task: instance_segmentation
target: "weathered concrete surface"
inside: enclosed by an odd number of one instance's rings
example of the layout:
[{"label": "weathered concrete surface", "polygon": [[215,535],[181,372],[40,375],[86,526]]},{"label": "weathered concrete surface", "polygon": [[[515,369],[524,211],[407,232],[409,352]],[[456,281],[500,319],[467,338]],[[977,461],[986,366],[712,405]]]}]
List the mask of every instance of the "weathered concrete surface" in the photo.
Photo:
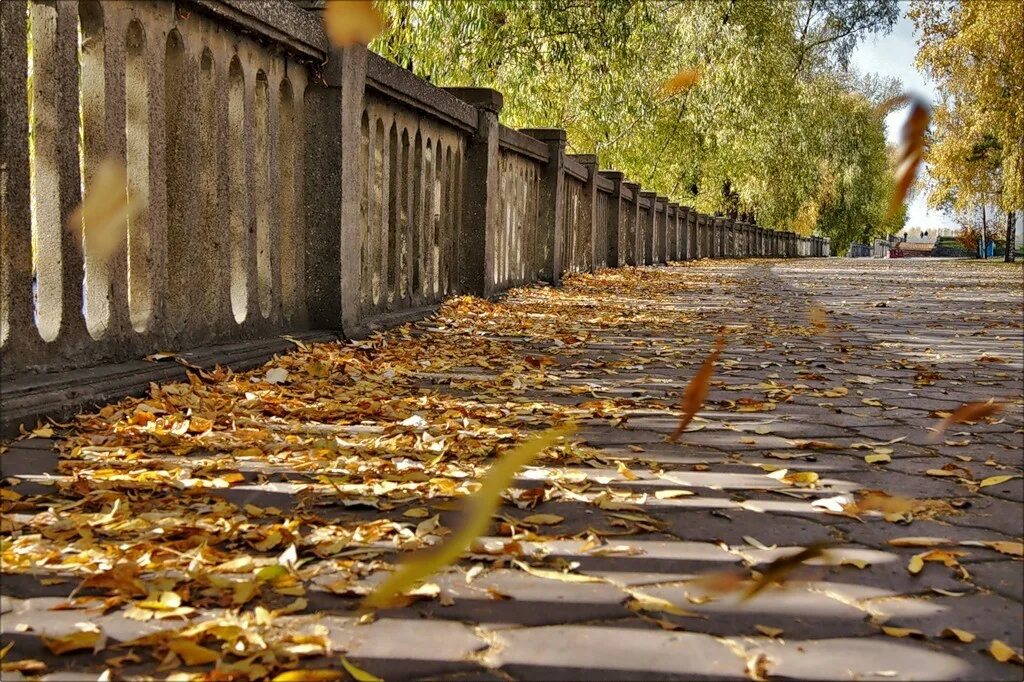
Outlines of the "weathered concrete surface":
[{"label": "weathered concrete surface", "polygon": [[[502,508],[505,517],[548,512],[565,517],[555,528],[563,539],[522,543],[548,551],[547,560],[578,562],[575,573],[593,576],[598,582],[566,582],[530,575],[501,560],[470,583],[464,565],[434,579],[452,603],[429,600],[380,613],[371,625],[356,625],[355,599],[311,589],[307,609],[290,617],[327,626],[335,649],[384,679],[558,680],[681,679],[740,680],[758,673],[784,679],[1019,680],[1020,665],[996,662],[985,650],[993,639],[1022,648],[1022,558],[976,545],[950,545],[964,570],[929,561],[917,576],[907,572],[909,558],[930,548],[891,546],[889,539],[910,536],[1019,543],[1023,533],[1021,268],[932,261],[813,260],[796,262],[736,261],[634,271],[628,287],[614,274],[569,279],[564,290],[520,290],[491,314],[529,313],[542,300],[564,306],[564,326],[590,337],[569,347],[513,333],[513,327],[473,328],[512,354],[556,357],[545,382],[499,396],[484,388],[498,379],[483,366],[454,367],[422,375],[423,383],[448,396],[471,396],[499,407],[524,404],[577,406],[585,401],[620,399],[613,417],[584,419],[577,437],[596,449],[585,465],[533,470],[523,487],[548,487],[551,474],[584,476],[596,487],[649,493],[618,513],[559,495],[531,509]],[[72,670],[94,680],[112,653],[51,656],[33,633],[84,619],[77,611],[49,611],[76,583],[46,585],[23,573],[3,580],[2,643],[16,642],[7,660],[34,657],[48,662],[54,679],[68,679]],[[800,568],[786,584],[744,602],[735,593],[715,594],[691,579],[696,575],[760,566],[799,547],[822,540],[837,543],[829,557]],[[703,412],[677,445],[664,442],[678,419],[672,406],[710,347],[721,324],[735,325]],[[917,513],[909,526],[866,513],[859,518],[829,513],[814,501],[857,494],[866,488],[937,503],[942,513]],[[292,472],[255,462],[243,471],[252,484],[216,492],[241,504],[301,506]],[[4,475],[20,478],[14,490],[27,495],[48,485],[32,471],[56,465],[44,439],[17,442],[0,460]],[[994,397],[1010,403],[990,422],[953,425],[938,444],[931,442],[937,412]],[[111,638],[122,641],[167,625],[129,621],[117,610],[96,619]],[[427,320],[408,329],[440,350],[461,330]],[[816,484],[801,488],[767,476],[766,466],[819,474]],[[626,608],[639,592],[695,614]],[[586,531],[633,533],[608,538],[604,553],[582,547]],[[141,662],[122,668],[125,676],[153,671],[156,663],[139,647]],[[976,634],[971,644],[939,637],[946,627]],[[348,510],[345,514],[402,519],[399,510]],[[826,326],[816,331],[808,320],[812,304],[825,310]],[[881,625],[919,630],[920,638],[887,636]],[[305,667],[338,667],[337,658],[302,662]],[[890,453],[889,463],[867,464],[865,454]],[[1000,474],[1015,477],[983,488],[979,482]],[[661,499],[653,493],[669,489],[693,493]]]}]

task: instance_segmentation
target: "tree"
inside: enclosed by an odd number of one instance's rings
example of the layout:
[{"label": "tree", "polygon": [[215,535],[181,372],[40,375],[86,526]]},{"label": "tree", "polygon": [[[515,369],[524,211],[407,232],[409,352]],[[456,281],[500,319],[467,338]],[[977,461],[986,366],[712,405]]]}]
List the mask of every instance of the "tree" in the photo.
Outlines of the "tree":
[{"label": "tree", "polygon": [[910,14],[921,34],[917,62],[937,83],[941,99],[935,110],[933,139],[927,154],[931,180],[929,200],[932,205],[949,207],[961,217],[975,207],[997,206],[1006,213],[1007,247],[1013,243],[1013,213],[1024,209],[1024,103],[1024,41],[1021,36],[1021,27],[1024,23],[1024,4],[997,0],[946,0],[939,2],[916,0]]},{"label": "tree", "polygon": [[[888,169],[881,117],[870,114],[880,84],[853,76],[842,69],[856,40],[869,30],[886,30],[896,18],[895,0],[787,0],[775,4],[749,0],[490,0],[435,0],[423,2],[388,0],[382,4],[392,26],[371,47],[438,84],[494,87],[506,94],[502,122],[513,127],[565,127],[572,152],[598,154],[604,165],[619,169],[648,188],[709,213],[752,214],[764,225],[841,236],[839,224],[873,232],[882,229],[880,213],[871,207],[884,204]],[[685,67],[699,70],[701,78],[694,88],[666,98],[660,84]],[[843,189],[842,200],[822,193],[823,184]],[[827,201],[829,220],[818,220]]]}]

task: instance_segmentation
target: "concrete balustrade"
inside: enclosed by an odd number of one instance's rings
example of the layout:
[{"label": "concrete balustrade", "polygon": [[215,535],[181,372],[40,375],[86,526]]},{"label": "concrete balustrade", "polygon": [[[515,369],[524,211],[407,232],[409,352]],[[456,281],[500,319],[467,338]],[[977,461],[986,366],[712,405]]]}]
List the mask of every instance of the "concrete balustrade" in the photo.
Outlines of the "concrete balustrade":
[{"label": "concrete balustrade", "polygon": [[[555,129],[512,130],[500,124],[503,96],[489,89],[436,87],[362,47],[332,48],[317,14],[285,0],[192,0],[141,2],[110,0],[4,0],[0,5],[0,153],[0,267],[0,354],[4,405],[19,385],[14,378],[137,359],[156,351],[248,342],[306,330],[327,330],[353,337],[429,309],[451,294],[494,295],[510,287],[541,281],[557,284],[563,273],[709,257],[827,255],[827,241],[781,233],[739,220],[708,216],[640,187],[617,171],[600,169],[596,155],[566,155],[566,132]],[[110,159],[127,170],[125,197],[141,208],[126,221],[126,238],[114,253],[98,256],[64,227]]]}]

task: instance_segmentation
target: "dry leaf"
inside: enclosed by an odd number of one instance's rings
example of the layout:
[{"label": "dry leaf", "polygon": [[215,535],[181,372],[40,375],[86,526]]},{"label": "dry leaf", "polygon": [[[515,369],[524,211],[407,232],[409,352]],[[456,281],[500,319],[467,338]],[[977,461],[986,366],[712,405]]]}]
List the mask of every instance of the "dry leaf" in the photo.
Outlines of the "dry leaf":
[{"label": "dry leaf", "polygon": [[932,437],[932,442],[938,442],[950,425],[955,424],[976,422],[984,418],[998,413],[1003,409],[1004,404],[993,399],[983,402],[977,402],[965,403],[944,418],[936,428]]},{"label": "dry leaf", "polygon": [[89,629],[58,636],[49,636],[43,635],[41,639],[44,645],[55,655],[60,655],[76,651],[85,650],[97,651],[102,650],[105,638],[99,629]]},{"label": "dry leaf", "polygon": [[631,610],[635,611],[662,612],[674,615],[686,617],[699,617],[699,614],[685,609],[665,599],[648,594],[638,590],[626,590],[630,597],[626,605]]},{"label": "dry leaf", "polygon": [[655,497],[658,499],[671,499],[681,497],[695,495],[692,491],[680,489],[663,489],[655,492]]},{"label": "dry leaf", "polygon": [[667,97],[688,89],[694,86],[702,78],[699,69],[683,69],[662,84],[660,89],[663,96]]},{"label": "dry leaf", "polygon": [[607,582],[602,578],[592,576],[558,571],[533,567],[513,559],[512,564],[533,576],[553,580],[572,583],[598,583]]},{"label": "dry leaf", "polygon": [[179,656],[187,666],[202,665],[215,662],[220,658],[220,653],[202,646],[190,640],[184,639],[175,639],[168,642],[168,648]]},{"label": "dry leaf", "polygon": [[628,468],[624,462],[618,461],[616,464],[618,474],[627,480],[637,480],[638,476],[632,471]]},{"label": "dry leaf", "polygon": [[341,659],[342,664],[346,671],[358,682],[383,682],[383,680],[351,663],[346,657],[342,656]]},{"label": "dry leaf", "polygon": [[668,438],[668,442],[676,442],[697,413],[704,404],[714,370],[714,364],[725,345],[725,332],[723,328],[719,333],[712,351],[705,360],[698,372],[691,380],[684,392],[680,405],[683,412],[679,424],[674,432]]},{"label": "dry leaf", "polygon": [[527,523],[541,525],[556,525],[564,521],[564,517],[553,514],[533,514],[522,519],[522,522]]},{"label": "dry leaf", "polygon": [[777,638],[783,634],[783,629],[759,624],[755,624],[755,629],[766,636],[773,638]]},{"label": "dry leaf", "polygon": [[903,101],[911,103],[911,111],[901,131],[901,143],[897,159],[896,182],[886,216],[886,221],[898,213],[916,177],[916,171],[923,158],[925,143],[925,136],[930,120],[930,106],[921,99],[908,97]]},{"label": "dry leaf", "polygon": [[1024,665],[1024,658],[1010,646],[1000,640],[993,640],[987,650],[996,660],[1002,663],[1008,662],[1012,662]]},{"label": "dry leaf", "polygon": [[910,628],[903,628],[886,626],[882,626],[881,629],[887,635],[892,637],[901,638],[911,637],[924,639],[925,637],[924,633],[918,630]]},{"label": "dry leaf", "polygon": [[323,11],[324,28],[330,41],[336,46],[345,47],[356,44],[368,44],[385,29],[385,20],[372,0],[328,0]]},{"label": "dry leaf", "polygon": [[873,454],[869,454],[864,457],[865,462],[869,464],[874,464],[887,463],[892,461],[890,454],[878,453]]},{"label": "dry leaf", "polygon": [[910,536],[906,537],[893,538],[888,540],[887,544],[894,547],[932,547],[953,544],[952,540],[946,538],[922,536]]},{"label": "dry leaf", "polygon": [[467,509],[468,515],[461,529],[453,533],[439,546],[423,553],[400,566],[369,595],[363,601],[362,608],[378,608],[386,606],[417,583],[458,559],[474,540],[486,530],[501,501],[501,494],[511,483],[518,471],[561,438],[572,433],[576,429],[571,424],[550,429],[524,442],[500,456],[480,483],[480,487],[470,499]]},{"label": "dry leaf", "polygon": [[939,636],[946,639],[955,639],[965,643],[969,643],[975,640],[976,636],[971,632],[955,628],[945,628],[940,632]]},{"label": "dry leaf", "polygon": [[281,673],[272,678],[272,682],[331,682],[341,679],[343,675],[341,671],[328,669],[298,669]]},{"label": "dry leaf", "polygon": [[127,172],[123,163],[107,158],[99,164],[90,182],[86,185],[83,201],[68,218],[67,229],[77,237],[75,243],[84,244],[84,249],[89,258],[104,260],[113,255],[127,236],[128,222],[142,207],[137,197],[129,197],[128,191]]},{"label": "dry leaf", "polygon": [[817,304],[812,304],[809,309],[808,314],[808,320],[815,334],[821,334],[828,330],[827,315],[825,310]]},{"label": "dry leaf", "polygon": [[1001,484],[1013,479],[1019,478],[1019,476],[1013,475],[998,475],[996,476],[988,477],[979,482],[979,488],[982,488]]},{"label": "dry leaf", "polygon": [[959,543],[962,546],[973,546],[986,547],[1007,555],[1014,556],[1024,556],[1024,543],[1017,541],[964,541]]}]

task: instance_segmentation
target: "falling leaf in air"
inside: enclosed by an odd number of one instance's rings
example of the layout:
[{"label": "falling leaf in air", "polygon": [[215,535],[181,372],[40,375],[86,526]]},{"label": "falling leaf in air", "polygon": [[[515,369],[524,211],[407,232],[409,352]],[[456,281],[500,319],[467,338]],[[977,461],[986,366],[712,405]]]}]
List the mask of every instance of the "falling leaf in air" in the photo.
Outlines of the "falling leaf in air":
[{"label": "falling leaf in air", "polygon": [[828,328],[827,317],[827,313],[823,308],[816,304],[812,304],[809,309],[808,314],[808,320],[813,331],[817,335],[826,332]]},{"label": "falling leaf in air", "polygon": [[921,99],[904,95],[889,101],[884,106],[902,105],[909,103],[911,108],[907,119],[901,131],[901,142],[898,153],[895,184],[886,217],[888,219],[896,215],[902,206],[916,177],[916,172],[923,159],[925,144],[925,136],[930,120],[930,106]]},{"label": "falling leaf in air", "polygon": [[127,175],[124,165],[110,158],[101,162],[96,169],[91,180],[86,184],[82,203],[73,211],[68,220],[67,229],[76,239],[76,243],[84,244],[84,250],[88,257],[103,260],[112,255],[127,237],[128,222],[142,207],[137,197],[129,197]]},{"label": "falling leaf in air", "polygon": [[1002,663],[1012,662],[1024,665],[1024,657],[1004,642],[1000,640],[993,640],[987,650],[993,658]]},{"label": "falling leaf in air", "polygon": [[685,69],[680,71],[662,84],[660,90],[662,95],[667,97],[689,89],[695,85],[701,79],[701,72],[697,69]]},{"label": "falling leaf in air", "polygon": [[444,542],[401,565],[370,594],[363,601],[362,608],[378,608],[385,607],[418,582],[457,560],[473,541],[485,531],[500,503],[500,495],[511,483],[516,473],[543,451],[557,442],[559,438],[570,435],[575,429],[571,424],[550,429],[524,442],[500,456],[480,483],[480,488],[470,497],[465,522],[459,530],[451,534]]},{"label": "falling leaf in air", "polygon": [[751,599],[771,584],[781,582],[789,574],[808,560],[822,556],[831,543],[813,543],[795,554],[778,558],[769,564],[754,581],[750,588],[742,595],[741,602]]},{"label": "falling leaf in air", "polygon": [[984,402],[977,402],[965,403],[944,418],[936,428],[932,437],[933,442],[940,440],[942,435],[952,424],[969,423],[977,422],[981,419],[999,413],[1003,408],[1003,403],[991,399]]},{"label": "falling leaf in air", "polygon": [[683,412],[679,424],[674,432],[668,438],[668,442],[676,442],[685,430],[687,426],[704,404],[714,370],[714,364],[725,345],[725,332],[723,328],[719,333],[712,351],[705,360],[698,372],[691,380],[684,392],[680,405]]},{"label": "falling leaf in air", "polygon": [[371,0],[328,0],[323,11],[324,27],[329,39],[335,46],[344,47],[356,44],[367,44],[385,29],[385,21],[379,10]]}]

